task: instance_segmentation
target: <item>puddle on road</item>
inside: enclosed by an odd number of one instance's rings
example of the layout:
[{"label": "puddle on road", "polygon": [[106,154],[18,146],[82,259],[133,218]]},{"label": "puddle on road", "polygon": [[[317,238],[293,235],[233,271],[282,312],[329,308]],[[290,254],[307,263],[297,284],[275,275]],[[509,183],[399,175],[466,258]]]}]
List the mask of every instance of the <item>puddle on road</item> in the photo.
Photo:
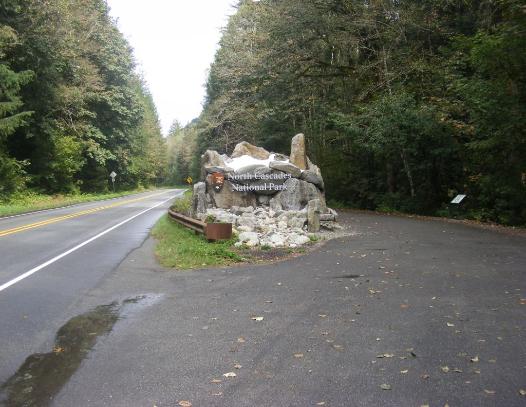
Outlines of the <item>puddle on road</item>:
[{"label": "puddle on road", "polygon": [[0,407],[30,407],[34,406],[43,407],[48,406],[61,389],[69,380],[95,345],[99,337],[109,334],[118,320],[129,316],[134,312],[152,305],[161,299],[162,295],[150,294],[124,300],[121,305],[117,302],[99,306],[84,314],[74,317],[61,327],[57,333],[53,350],[44,354],[40,353],[29,356],[14,375],[7,380],[0,388]]}]

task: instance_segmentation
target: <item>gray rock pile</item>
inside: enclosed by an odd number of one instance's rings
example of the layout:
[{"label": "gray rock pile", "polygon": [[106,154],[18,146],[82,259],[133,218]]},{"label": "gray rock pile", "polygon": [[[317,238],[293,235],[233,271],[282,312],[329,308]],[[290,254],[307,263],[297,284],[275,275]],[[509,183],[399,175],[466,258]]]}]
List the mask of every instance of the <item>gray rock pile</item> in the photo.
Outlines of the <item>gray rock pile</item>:
[{"label": "gray rock pile", "polygon": [[235,206],[227,210],[220,208],[209,208],[206,212],[197,216],[202,220],[212,220],[220,222],[232,223],[234,232],[239,235],[238,246],[245,244],[250,247],[256,246],[281,247],[297,247],[310,242],[312,237],[321,238],[328,232],[343,229],[337,223],[337,213],[331,209],[329,214],[320,215],[320,222],[318,232],[309,232],[308,216],[308,208],[299,211],[289,210],[274,211],[271,207],[239,207]]},{"label": "gray rock pile", "polygon": [[235,231],[239,233],[239,244],[245,244],[249,246],[264,245],[275,247],[285,246],[296,247],[310,241],[309,233],[318,233],[322,227],[330,229],[338,228],[336,212],[328,208],[325,199],[325,184],[320,170],[307,156],[305,146],[305,138],[303,134],[298,134],[292,139],[290,157],[280,154],[272,153],[246,142],[237,144],[231,156],[221,155],[217,151],[209,150],[202,156],[201,169],[201,182],[194,185],[192,211],[192,216],[202,219],[212,216],[218,221],[232,223]]}]

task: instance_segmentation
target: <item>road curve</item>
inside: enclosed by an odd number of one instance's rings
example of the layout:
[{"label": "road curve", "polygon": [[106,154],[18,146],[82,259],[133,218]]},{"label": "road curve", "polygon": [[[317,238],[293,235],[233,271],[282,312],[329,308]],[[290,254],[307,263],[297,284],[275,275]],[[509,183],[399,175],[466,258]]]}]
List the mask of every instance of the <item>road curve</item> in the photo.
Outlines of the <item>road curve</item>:
[{"label": "road curve", "polygon": [[143,243],[155,222],[166,210],[173,198],[181,194],[181,190],[170,189],[147,192],[110,200],[87,203],[59,209],[0,219],[0,383],[13,373],[29,354],[45,350],[52,344],[57,329],[73,316],[68,312],[84,295],[103,281],[129,253]]}]

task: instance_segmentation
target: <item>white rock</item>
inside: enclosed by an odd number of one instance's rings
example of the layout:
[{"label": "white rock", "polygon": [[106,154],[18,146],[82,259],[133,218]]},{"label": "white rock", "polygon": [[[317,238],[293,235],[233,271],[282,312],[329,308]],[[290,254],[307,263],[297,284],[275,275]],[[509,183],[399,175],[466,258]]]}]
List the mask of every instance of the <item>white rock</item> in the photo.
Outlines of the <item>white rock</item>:
[{"label": "white rock", "polygon": [[288,220],[288,226],[291,228],[297,228],[302,229],[305,224],[307,220],[305,217],[293,217]]},{"label": "white rock", "polygon": [[252,228],[249,226],[240,226],[238,227],[237,228],[238,232],[254,232],[254,228]]},{"label": "white rock", "polygon": [[255,232],[244,232],[239,235],[239,242],[246,244],[248,246],[255,246],[259,244],[259,238],[257,233]]},{"label": "white rock", "polygon": [[308,236],[296,234],[295,233],[288,236],[288,242],[290,246],[295,245],[300,246],[310,242],[310,238]]},{"label": "white rock", "polygon": [[282,234],[278,233],[274,233],[269,236],[268,235],[268,240],[273,247],[280,247],[285,245],[286,239]]}]

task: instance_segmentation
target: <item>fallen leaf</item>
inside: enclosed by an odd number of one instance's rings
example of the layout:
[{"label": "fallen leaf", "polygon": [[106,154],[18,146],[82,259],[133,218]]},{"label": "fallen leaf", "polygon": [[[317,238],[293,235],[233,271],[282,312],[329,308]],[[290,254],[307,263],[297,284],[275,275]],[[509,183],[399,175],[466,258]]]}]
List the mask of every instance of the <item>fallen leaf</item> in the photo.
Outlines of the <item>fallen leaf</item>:
[{"label": "fallen leaf", "polygon": [[323,406],[326,405],[326,402],[322,401],[323,402],[319,402],[315,405],[319,406]]},{"label": "fallen leaf", "polygon": [[494,390],[490,390],[484,389],[484,391],[485,393],[491,395],[493,395],[497,392]]},{"label": "fallen leaf", "polygon": [[224,394],[222,392],[218,392],[216,393],[212,393],[213,396],[221,396]]},{"label": "fallen leaf", "polygon": [[244,343],[246,342],[245,338],[241,337],[239,337],[238,339],[237,337],[237,342],[240,343]]},{"label": "fallen leaf", "polygon": [[490,363],[496,363],[496,359],[491,359],[487,361]]},{"label": "fallen leaf", "polygon": [[241,369],[242,367],[243,366],[239,364],[235,364],[234,367],[236,369]]},{"label": "fallen leaf", "polygon": [[441,368],[442,372],[447,373],[450,371],[449,367],[447,366],[441,366]]},{"label": "fallen leaf", "polygon": [[237,376],[236,373],[232,372],[229,372],[222,375],[225,377],[228,378],[233,378]]},{"label": "fallen leaf", "polygon": [[429,379],[430,377],[431,376],[427,374],[423,374],[422,376],[421,374],[421,378],[425,380]]},{"label": "fallen leaf", "polygon": [[427,405],[422,405],[419,407],[430,407],[429,404],[425,404]]},{"label": "fallen leaf", "polygon": [[400,373],[403,374],[407,374],[408,372],[407,368],[406,370],[401,370]]},{"label": "fallen leaf", "polygon": [[259,321],[257,322],[264,320],[264,317],[259,316],[257,317],[252,317],[251,319],[255,321]]},{"label": "fallen leaf", "polygon": [[401,303],[400,308],[405,309],[406,309],[410,306],[407,304],[402,304]]},{"label": "fallen leaf", "polygon": [[212,378],[211,383],[215,384],[222,383],[222,380],[218,379],[213,379]]},{"label": "fallen leaf", "polygon": [[395,356],[394,354],[386,353],[378,355],[377,354],[376,358],[391,358]]},{"label": "fallen leaf", "polygon": [[449,327],[453,327],[456,326],[452,323],[449,323],[448,321],[447,326]]},{"label": "fallen leaf", "polygon": [[479,362],[479,358],[478,355],[470,359],[471,362],[475,363]]},{"label": "fallen leaf", "polygon": [[526,298],[522,298],[524,299],[520,299],[520,305],[526,305]]},{"label": "fallen leaf", "polygon": [[182,407],[192,407],[192,403],[190,401],[182,400],[183,401],[179,401],[178,405]]},{"label": "fallen leaf", "polygon": [[520,395],[522,396],[526,396],[526,390],[524,389],[520,389],[519,392]]},{"label": "fallen leaf", "polygon": [[343,348],[343,346],[341,345],[333,345],[334,348],[338,350],[344,349]]},{"label": "fallen leaf", "polygon": [[322,318],[326,318],[328,316],[325,314],[319,314],[318,316]]},{"label": "fallen leaf", "polygon": [[454,368],[453,371],[457,373],[462,373],[463,371],[462,370],[458,368]]},{"label": "fallen leaf", "polygon": [[302,353],[295,353],[294,356],[296,358],[303,358],[304,356],[304,354]]},{"label": "fallen leaf", "polygon": [[384,384],[380,385],[380,388],[383,390],[390,390],[392,389],[391,385],[387,384]]},{"label": "fallen leaf", "polygon": [[64,352],[64,348],[60,347],[56,346],[58,347],[54,347],[53,350],[54,353],[57,354]]}]

